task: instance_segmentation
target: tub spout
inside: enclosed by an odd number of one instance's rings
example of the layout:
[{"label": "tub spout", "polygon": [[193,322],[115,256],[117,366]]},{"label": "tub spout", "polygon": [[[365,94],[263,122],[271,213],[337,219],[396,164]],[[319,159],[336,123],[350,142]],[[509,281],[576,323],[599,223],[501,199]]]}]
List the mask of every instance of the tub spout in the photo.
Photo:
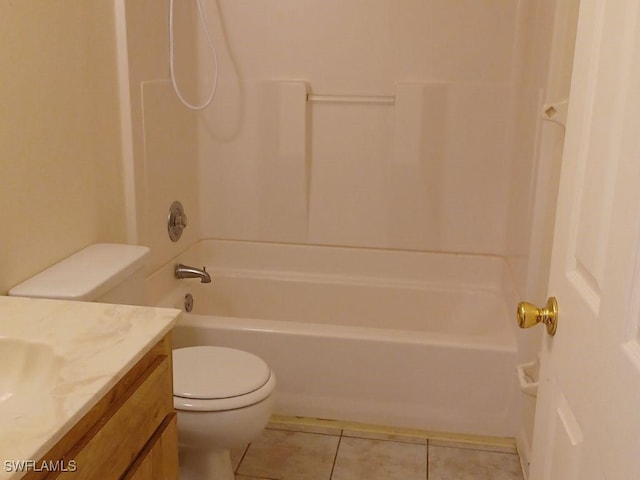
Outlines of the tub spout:
[{"label": "tub spout", "polygon": [[201,269],[181,264],[177,264],[175,268],[175,277],[178,279],[195,278],[199,278],[202,283],[211,283],[211,278],[208,272],[206,272],[206,266]]}]

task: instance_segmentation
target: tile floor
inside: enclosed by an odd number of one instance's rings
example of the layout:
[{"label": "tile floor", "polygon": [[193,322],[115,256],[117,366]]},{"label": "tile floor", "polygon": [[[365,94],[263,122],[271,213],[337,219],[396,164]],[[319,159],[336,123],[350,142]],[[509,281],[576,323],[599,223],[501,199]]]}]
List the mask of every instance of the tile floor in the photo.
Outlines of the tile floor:
[{"label": "tile floor", "polygon": [[519,459],[514,447],[506,443],[483,444],[477,441],[458,441],[454,438],[445,439],[441,436],[397,434],[388,431],[378,432],[367,429],[351,429],[338,426],[330,426],[272,422],[260,437],[246,447],[231,452],[237,480],[519,480],[523,479]]}]

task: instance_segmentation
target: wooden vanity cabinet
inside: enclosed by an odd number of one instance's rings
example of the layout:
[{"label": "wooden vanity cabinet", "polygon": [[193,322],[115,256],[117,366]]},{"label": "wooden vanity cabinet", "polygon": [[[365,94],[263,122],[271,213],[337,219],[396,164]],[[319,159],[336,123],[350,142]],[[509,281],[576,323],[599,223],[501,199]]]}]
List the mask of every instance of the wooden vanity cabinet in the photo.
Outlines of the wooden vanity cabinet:
[{"label": "wooden vanity cabinet", "polygon": [[171,340],[168,334],[146,354],[40,461],[57,462],[66,468],[62,471],[40,472],[29,472],[23,479],[98,480],[132,479],[176,480],[178,476],[178,455],[176,413],[173,408],[172,368],[171,357]]}]

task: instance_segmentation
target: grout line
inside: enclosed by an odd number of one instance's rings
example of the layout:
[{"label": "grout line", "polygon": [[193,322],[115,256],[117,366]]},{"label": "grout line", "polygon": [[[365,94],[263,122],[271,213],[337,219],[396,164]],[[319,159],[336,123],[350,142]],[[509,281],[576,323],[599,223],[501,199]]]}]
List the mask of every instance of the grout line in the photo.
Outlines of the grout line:
[{"label": "grout line", "polygon": [[342,431],[341,429],[340,435],[338,439],[338,445],[337,445],[335,453],[332,467],[330,475],[329,480],[332,480],[335,468],[340,447],[342,439]]},{"label": "grout line", "polygon": [[430,479],[429,478],[429,457],[430,441],[431,440],[427,439],[426,444],[426,480]]},{"label": "grout line", "polygon": [[248,443],[244,450],[239,462],[234,470],[234,474],[238,474],[238,470],[239,470],[242,463],[248,451],[251,444],[252,443]]}]

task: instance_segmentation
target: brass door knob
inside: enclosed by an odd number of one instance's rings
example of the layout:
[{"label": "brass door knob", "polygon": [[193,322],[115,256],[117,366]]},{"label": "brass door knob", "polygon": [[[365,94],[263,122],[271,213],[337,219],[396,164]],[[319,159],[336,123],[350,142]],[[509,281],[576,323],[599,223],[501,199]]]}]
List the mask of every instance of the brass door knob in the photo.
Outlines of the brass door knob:
[{"label": "brass door knob", "polygon": [[519,302],[517,310],[517,320],[520,328],[529,328],[541,323],[545,324],[547,329],[547,333],[552,336],[556,333],[558,318],[558,305],[555,297],[550,297],[545,307],[541,309],[530,303],[524,302]]}]

